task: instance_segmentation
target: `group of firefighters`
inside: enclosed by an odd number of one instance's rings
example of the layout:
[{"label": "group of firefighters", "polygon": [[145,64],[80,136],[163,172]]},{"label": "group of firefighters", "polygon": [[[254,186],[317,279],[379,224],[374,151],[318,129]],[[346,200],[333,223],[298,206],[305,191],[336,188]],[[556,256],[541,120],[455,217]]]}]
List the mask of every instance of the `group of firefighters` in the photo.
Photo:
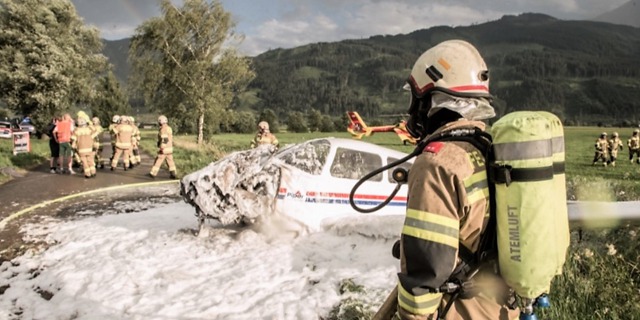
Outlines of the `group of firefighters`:
[{"label": "group of firefighters", "polygon": [[[60,121],[54,121],[55,126],[51,131],[53,140],[60,145],[60,162],[60,170],[55,170],[53,159],[51,172],[73,173],[71,160],[68,153],[64,150],[68,145],[73,152],[73,162],[78,163],[82,166],[85,178],[91,178],[96,176],[96,167],[103,168],[105,160],[101,157],[103,149],[101,141],[102,134],[104,130],[98,117],[90,118],[85,112],[79,111],[75,123],[67,113]],[[139,165],[141,161],[139,146],[141,135],[133,117],[124,115],[114,115],[108,129],[111,139],[112,152],[109,162],[111,171],[117,169],[121,156],[125,171]],[[155,162],[149,173],[150,177],[156,177],[162,165],[166,160],[172,180],[176,178],[176,169],[172,154],[173,135],[166,116],[162,115],[158,119],[159,128],[157,145],[158,151]],[[55,155],[52,148],[52,160]]]},{"label": "group of firefighters", "polygon": [[[618,155],[618,151],[623,150],[623,143],[617,132],[613,132],[611,140],[607,138],[607,133],[603,132],[595,143],[595,153],[592,165],[596,165],[601,160],[605,167],[608,165],[615,166]],[[635,162],[640,165],[640,129],[635,129],[631,137],[627,141],[627,145],[629,152],[629,160],[632,164],[634,161],[634,156],[636,157]]]}]

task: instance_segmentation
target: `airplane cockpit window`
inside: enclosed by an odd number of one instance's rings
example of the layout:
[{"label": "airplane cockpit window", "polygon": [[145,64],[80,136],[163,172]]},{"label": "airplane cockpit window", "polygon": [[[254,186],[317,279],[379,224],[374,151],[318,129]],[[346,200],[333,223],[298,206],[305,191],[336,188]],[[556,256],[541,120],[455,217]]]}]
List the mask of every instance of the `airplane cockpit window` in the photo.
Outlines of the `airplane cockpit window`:
[{"label": "airplane cockpit window", "polygon": [[[330,169],[330,172],[333,177],[356,180],[360,179],[370,172],[381,167],[382,165],[382,160],[379,155],[360,151],[342,148],[338,148],[333,162]],[[369,179],[373,181],[382,181],[382,173],[381,173]]]},{"label": "airplane cockpit window", "polygon": [[[391,168],[388,170],[389,174],[388,178],[389,182],[393,183],[397,183],[396,182],[393,178],[392,174],[391,174],[395,168],[399,167],[403,168],[408,171],[409,171],[412,165],[412,162],[406,161],[399,165]],[[391,163],[400,159],[397,159],[392,157],[388,157],[387,160],[387,164]]]},{"label": "airplane cockpit window", "polygon": [[279,158],[288,164],[313,175],[320,175],[325,164],[331,147],[329,140],[321,140],[309,141],[309,142],[293,146],[280,151],[277,156]]}]

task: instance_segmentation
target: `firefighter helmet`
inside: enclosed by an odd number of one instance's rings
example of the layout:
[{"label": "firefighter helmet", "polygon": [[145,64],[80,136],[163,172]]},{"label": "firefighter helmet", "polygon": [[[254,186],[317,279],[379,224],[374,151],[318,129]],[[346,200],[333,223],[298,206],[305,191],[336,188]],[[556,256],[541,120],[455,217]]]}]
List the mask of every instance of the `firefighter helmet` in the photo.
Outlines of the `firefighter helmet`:
[{"label": "firefighter helmet", "polygon": [[269,126],[268,122],[264,121],[262,121],[258,123],[258,128],[262,130],[269,130]]},{"label": "firefighter helmet", "polygon": [[619,137],[618,132],[613,132],[612,135],[614,137],[618,137],[618,135]]},{"label": "firefighter helmet", "polygon": [[428,119],[443,109],[448,109],[469,120],[481,120],[495,117],[495,110],[490,104],[492,97],[489,91],[489,72],[483,59],[475,47],[466,41],[458,40],[449,40],[440,43],[424,52],[416,61],[404,88],[412,92],[408,113],[410,117],[407,121],[406,128],[410,135],[417,139],[421,139],[437,128],[427,128]]},{"label": "firefighter helmet", "polygon": [[166,116],[162,115],[160,117],[159,115],[158,122],[160,124],[164,124],[168,123],[168,120]]},{"label": "firefighter helmet", "polygon": [[449,40],[441,43],[427,50],[418,58],[413,67],[405,88],[410,89],[417,98],[421,98],[433,91],[441,91],[454,96],[471,97],[484,97],[491,98],[489,91],[489,71],[483,59],[475,47],[466,41],[458,40]]},{"label": "firefighter helmet", "polygon": [[119,123],[120,121],[120,116],[118,115],[114,115],[112,118],[112,122],[115,123]]},{"label": "firefighter helmet", "polygon": [[640,133],[640,129],[635,129],[633,132],[634,135],[638,135],[636,134]]}]

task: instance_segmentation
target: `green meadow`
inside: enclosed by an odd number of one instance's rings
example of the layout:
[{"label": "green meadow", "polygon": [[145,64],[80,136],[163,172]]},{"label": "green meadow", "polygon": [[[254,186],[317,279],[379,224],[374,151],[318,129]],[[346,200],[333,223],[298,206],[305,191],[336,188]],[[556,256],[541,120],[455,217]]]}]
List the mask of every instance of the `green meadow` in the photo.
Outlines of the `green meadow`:
[{"label": "green meadow", "polygon": [[[552,308],[538,311],[538,319],[640,319],[640,229],[637,225],[621,221],[613,221],[610,225],[590,228],[572,227],[571,243],[563,273],[555,278],[552,284],[550,295]],[[622,201],[640,200],[640,165],[629,163],[626,143],[634,128],[569,127],[565,129],[567,200],[591,200]],[[223,134],[212,136],[209,142],[202,145],[195,144],[195,136],[179,135],[175,137],[175,151],[174,155],[180,176],[199,169],[231,152],[248,149],[253,134]],[[1,139],[0,145],[0,180],[6,181],[8,169],[21,170],[28,169],[48,159],[48,141],[32,139],[32,153],[13,156],[11,152],[11,140]],[[352,283],[350,279],[345,279],[345,285],[341,286],[340,292],[344,292],[344,299],[325,319],[370,319],[379,304],[370,304],[353,298],[360,291],[367,289],[361,285]],[[595,142],[601,132],[607,132],[610,137],[614,131],[618,132],[624,144],[624,150],[620,151],[616,167],[592,166]],[[276,133],[281,145],[296,143],[315,138],[326,137],[351,138],[347,132],[329,133]],[[406,152],[412,151],[413,146],[405,146],[394,133],[378,133],[362,140]],[[142,149],[154,154],[156,131],[143,131]]]}]

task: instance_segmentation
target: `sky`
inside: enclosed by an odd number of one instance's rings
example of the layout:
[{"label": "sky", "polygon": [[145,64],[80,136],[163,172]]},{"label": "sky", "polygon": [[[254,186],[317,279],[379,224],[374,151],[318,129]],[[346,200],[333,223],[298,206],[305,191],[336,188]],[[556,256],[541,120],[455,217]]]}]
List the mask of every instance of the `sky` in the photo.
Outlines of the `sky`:
[{"label": "sky", "polygon": [[[142,201],[120,202],[118,212],[137,211],[132,213],[101,212],[88,210],[77,214],[84,218],[71,220],[48,218],[36,224],[29,224],[22,227],[27,239],[46,241],[52,245],[45,251],[34,251],[0,265],[0,287],[9,286],[0,297],[0,319],[10,319],[12,314],[20,310],[22,319],[274,319],[282,320],[313,319],[328,315],[334,305],[350,295],[340,295],[339,286],[344,279],[351,279],[356,284],[366,286],[366,292],[356,296],[378,308],[395,284],[400,263],[391,256],[391,248],[398,236],[401,220],[394,223],[371,216],[361,215],[347,223],[327,225],[325,231],[295,238],[283,233],[266,232],[260,228],[236,230],[209,224],[196,236],[193,231],[197,229],[194,208],[181,201],[159,205]],[[37,291],[52,293],[49,300],[43,298]]]},{"label": "sky", "polygon": [[[244,36],[244,41],[239,44],[239,51],[252,57],[270,49],[289,48],[317,42],[331,42],[346,39],[358,39],[378,35],[406,34],[416,30],[442,25],[451,26],[463,26],[495,20],[506,14],[518,14],[526,12],[544,13],[560,19],[573,20],[590,19],[620,6],[630,0],[542,0],[536,1],[514,0],[496,0],[482,1],[460,0],[352,0],[348,1],[338,0],[220,0],[226,10],[230,12],[236,23],[235,31]],[[104,39],[114,40],[130,37],[138,25],[150,17],[159,16],[159,8],[157,0],[71,0],[85,23],[98,27]],[[178,5],[182,4],[180,0],[173,0]]]}]

